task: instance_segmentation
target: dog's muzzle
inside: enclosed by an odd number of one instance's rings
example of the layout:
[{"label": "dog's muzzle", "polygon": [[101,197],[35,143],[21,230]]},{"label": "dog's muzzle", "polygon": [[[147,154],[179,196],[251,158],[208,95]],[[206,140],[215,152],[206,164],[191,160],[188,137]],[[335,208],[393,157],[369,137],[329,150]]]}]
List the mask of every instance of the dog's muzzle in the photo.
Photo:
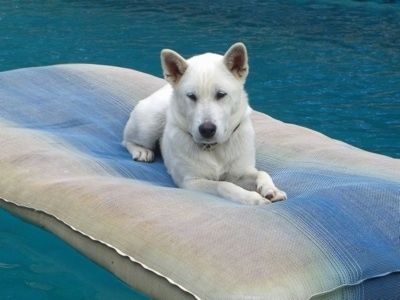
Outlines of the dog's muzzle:
[{"label": "dog's muzzle", "polygon": [[[199,131],[202,136],[206,138],[210,138],[215,135],[217,127],[213,124],[211,122],[207,122],[202,124],[199,126]],[[211,143],[198,143],[202,150],[211,150],[216,146],[219,144],[217,142],[213,142]],[[234,129],[232,133],[232,134],[236,132],[236,130],[240,127],[241,123],[241,121]],[[185,130],[184,130],[182,126],[181,129],[191,136],[193,139],[193,135],[189,132]]]},{"label": "dog's muzzle", "polygon": [[199,126],[198,130],[201,136],[208,139],[213,137],[215,134],[217,130],[217,126],[214,124],[210,122],[204,122]]},{"label": "dog's muzzle", "polygon": [[[200,134],[203,138],[208,139],[212,138],[215,134],[217,130],[217,126],[211,122],[208,121],[203,123],[198,127],[198,130]],[[214,143],[200,143],[202,150],[210,150],[215,146],[217,145],[217,142],[212,142]]]}]

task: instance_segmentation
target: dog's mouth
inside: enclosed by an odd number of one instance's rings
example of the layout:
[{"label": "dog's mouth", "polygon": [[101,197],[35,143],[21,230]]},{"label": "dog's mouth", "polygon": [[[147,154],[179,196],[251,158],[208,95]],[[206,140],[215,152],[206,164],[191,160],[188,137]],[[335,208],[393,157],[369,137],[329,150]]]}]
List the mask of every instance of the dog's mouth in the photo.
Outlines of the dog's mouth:
[{"label": "dog's mouth", "polygon": [[201,138],[197,138],[192,134],[189,132],[188,132],[189,134],[192,138],[195,143],[196,144],[203,150],[211,150],[216,146],[218,145],[218,141],[217,141],[214,139],[206,140],[208,139]]},{"label": "dog's mouth", "polygon": [[192,135],[193,141],[203,150],[211,150],[216,146],[222,142],[215,137],[209,138],[209,139],[201,137],[196,137]]},{"label": "dog's mouth", "polygon": [[213,142],[211,143],[200,143],[200,144],[202,148],[202,150],[210,150],[215,147],[218,143],[217,142]]}]

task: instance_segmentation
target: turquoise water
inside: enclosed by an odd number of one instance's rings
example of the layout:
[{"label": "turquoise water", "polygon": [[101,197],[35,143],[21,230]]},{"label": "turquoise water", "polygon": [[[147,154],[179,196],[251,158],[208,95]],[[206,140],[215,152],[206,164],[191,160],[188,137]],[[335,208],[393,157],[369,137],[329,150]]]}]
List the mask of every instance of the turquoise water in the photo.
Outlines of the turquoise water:
[{"label": "turquoise water", "polygon": [[[122,66],[161,76],[159,53],[163,47],[173,48],[185,56],[210,51],[223,53],[233,42],[242,41],[247,45],[250,57],[250,74],[246,85],[252,107],[283,121],[305,126],[369,151],[400,158],[400,4],[392,1],[204,1],[200,3],[175,1],[131,1],[47,0],[43,1],[11,0],[1,1],[0,18],[0,71],[19,68],[64,63],[92,63]],[[111,275],[86,259],[52,235],[0,211],[0,298],[7,296],[16,299],[139,299],[143,298]]]},{"label": "turquoise water", "polygon": [[101,268],[51,234],[39,228],[21,221],[10,214],[0,211],[0,299],[19,299],[23,300],[46,299],[102,299],[106,300],[115,299],[149,299],[134,291],[107,271]]}]

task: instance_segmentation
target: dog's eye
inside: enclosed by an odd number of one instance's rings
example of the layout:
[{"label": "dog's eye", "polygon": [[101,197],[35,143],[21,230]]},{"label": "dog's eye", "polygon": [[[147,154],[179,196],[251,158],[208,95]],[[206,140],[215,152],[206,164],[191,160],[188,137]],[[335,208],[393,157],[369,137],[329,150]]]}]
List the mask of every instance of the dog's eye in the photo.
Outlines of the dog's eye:
[{"label": "dog's eye", "polygon": [[193,93],[189,93],[188,92],[187,97],[193,101],[197,101],[197,96]]},{"label": "dog's eye", "polygon": [[227,93],[220,91],[218,91],[216,95],[216,99],[219,100],[223,98],[227,95]]}]

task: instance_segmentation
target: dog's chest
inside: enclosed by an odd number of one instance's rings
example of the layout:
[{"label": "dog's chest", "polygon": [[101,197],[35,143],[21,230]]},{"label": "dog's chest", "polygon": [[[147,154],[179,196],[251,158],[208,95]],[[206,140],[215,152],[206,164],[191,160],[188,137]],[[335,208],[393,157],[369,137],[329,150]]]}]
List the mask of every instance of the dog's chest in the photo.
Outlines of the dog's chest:
[{"label": "dog's chest", "polygon": [[214,149],[212,150],[203,150],[201,155],[203,159],[201,160],[204,162],[203,167],[203,172],[206,178],[218,181],[228,181],[237,171],[235,166],[237,161],[238,161],[238,157],[234,153],[230,153],[226,151],[217,151],[220,149]]}]

